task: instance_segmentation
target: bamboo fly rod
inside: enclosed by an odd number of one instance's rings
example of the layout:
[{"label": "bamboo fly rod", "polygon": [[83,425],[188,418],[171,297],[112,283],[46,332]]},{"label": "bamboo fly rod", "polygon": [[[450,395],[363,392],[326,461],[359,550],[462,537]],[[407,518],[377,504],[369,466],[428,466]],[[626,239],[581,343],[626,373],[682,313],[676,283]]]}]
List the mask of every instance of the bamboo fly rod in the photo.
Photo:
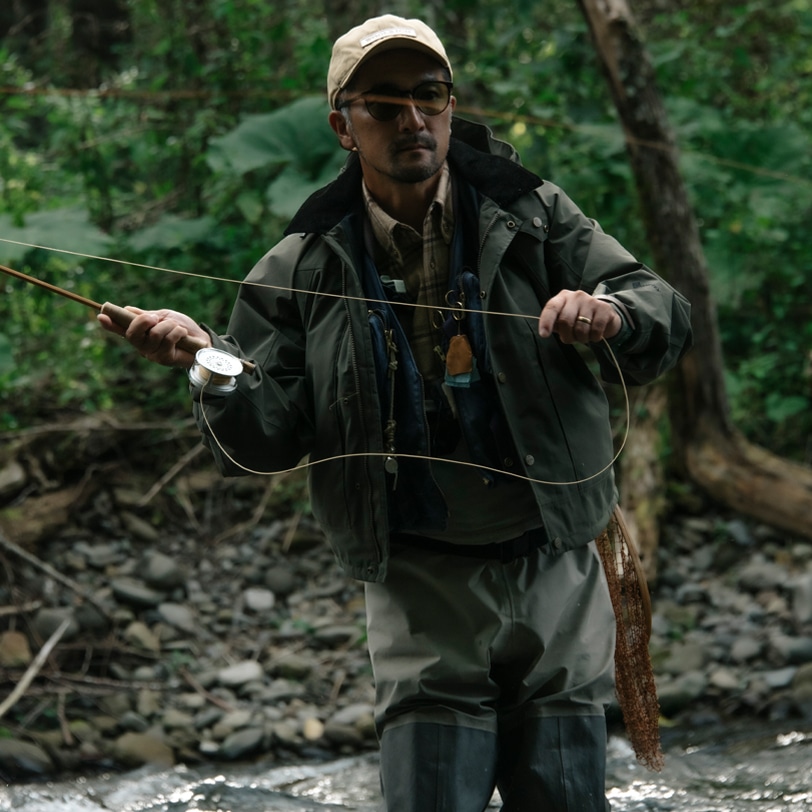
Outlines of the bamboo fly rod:
[{"label": "bamboo fly rod", "polygon": [[[133,313],[108,301],[102,304],[8,267],[0,265],[0,272],[37,286],[91,308],[107,316],[120,327],[126,329],[135,317]],[[178,347],[193,354],[206,347],[197,339],[188,336],[178,341]],[[255,367],[251,362],[239,359],[245,372],[252,372]]]}]

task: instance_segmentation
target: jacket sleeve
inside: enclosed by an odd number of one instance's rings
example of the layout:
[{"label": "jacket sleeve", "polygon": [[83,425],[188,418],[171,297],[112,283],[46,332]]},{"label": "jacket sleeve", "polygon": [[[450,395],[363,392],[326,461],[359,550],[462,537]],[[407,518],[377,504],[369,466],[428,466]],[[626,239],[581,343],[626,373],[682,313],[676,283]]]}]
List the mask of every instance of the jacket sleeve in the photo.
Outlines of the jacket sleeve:
[{"label": "jacket sleeve", "polygon": [[285,252],[276,248],[259,262],[241,285],[230,319],[227,334],[219,337],[210,330],[213,346],[254,362],[257,370],[237,376],[237,390],[223,396],[207,395],[193,388],[194,416],[221,472],[227,475],[240,475],[253,472],[269,473],[294,467],[309,451],[314,433],[311,403],[305,382],[305,341],[299,303],[292,289],[291,262],[286,259]]},{"label": "jacket sleeve", "polygon": [[[627,383],[641,385],[650,382],[673,367],[691,346],[690,305],[685,297],[634,257],[613,238],[604,232],[597,222],[585,216],[563,191],[554,185],[545,182],[538,192],[548,216],[549,228],[545,257],[553,286],[558,289],[579,289],[612,302],[624,318],[624,329],[609,343]],[[619,382],[616,366],[603,343],[591,345],[599,362],[602,377],[609,382]]]}]

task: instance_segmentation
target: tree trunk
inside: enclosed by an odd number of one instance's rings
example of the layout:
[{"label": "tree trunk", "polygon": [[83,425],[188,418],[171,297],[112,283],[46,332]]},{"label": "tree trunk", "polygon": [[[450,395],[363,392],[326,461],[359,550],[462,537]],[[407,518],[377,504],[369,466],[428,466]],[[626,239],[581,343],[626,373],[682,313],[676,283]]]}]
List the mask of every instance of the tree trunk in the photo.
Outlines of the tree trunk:
[{"label": "tree trunk", "polygon": [[723,375],[723,359],[714,303],[710,293],[708,271],[695,218],[678,168],[677,151],[654,79],[654,72],[625,0],[577,0],[586,19],[626,137],[627,148],[640,199],[642,213],[658,271],[691,301],[695,349],[685,357],[671,380],[669,407],[674,449],[683,471],[712,497],[738,511],[790,533],[812,538],[809,516],[812,505],[812,469],[781,458],[746,441],[732,425]]},{"label": "tree trunk", "polygon": [[636,545],[646,578],[650,583],[657,578],[657,551],[659,540],[659,521],[666,502],[664,491],[664,475],[661,460],[662,430],[666,415],[667,397],[665,385],[659,381],[649,386],[638,388],[630,392],[631,408],[631,424],[627,443],[618,461],[618,478],[626,524]]}]

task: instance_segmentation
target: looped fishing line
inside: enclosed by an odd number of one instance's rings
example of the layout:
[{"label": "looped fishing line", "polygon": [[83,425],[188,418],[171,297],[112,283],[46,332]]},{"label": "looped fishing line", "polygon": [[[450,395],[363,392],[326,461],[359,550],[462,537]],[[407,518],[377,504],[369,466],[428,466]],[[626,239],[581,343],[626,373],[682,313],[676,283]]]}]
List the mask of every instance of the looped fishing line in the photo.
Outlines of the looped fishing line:
[{"label": "looped fishing line", "polygon": [[[569,481],[548,481],[494,468],[476,463],[431,456],[396,452],[356,452],[332,456],[313,461],[302,462],[290,468],[271,471],[259,471],[243,465],[228,452],[219,441],[207,415],[203,398],[204,391],[209,384],[205,383],[200,387],[199,404],[204,422],[218,448],[231,463],[247,473],[263,476],[271,476],[287,474],[297,470],[303,470],[323,463],[357,457],[378,457],[414,459],[455,464],[474,468],[508,476],[536,484],[559,486],[575,486],[589,481],[601,475],[614,465],[625,447],[630,432],[630,400],[628,390],[618,361],[606,339],[602,339],[618,374],[624,396],[625,408],[625,427],[622,440],[617,451],[608,464],[595,473],[580,479]],[[536,318],[529,316],[520,316],[525,319]]]}]

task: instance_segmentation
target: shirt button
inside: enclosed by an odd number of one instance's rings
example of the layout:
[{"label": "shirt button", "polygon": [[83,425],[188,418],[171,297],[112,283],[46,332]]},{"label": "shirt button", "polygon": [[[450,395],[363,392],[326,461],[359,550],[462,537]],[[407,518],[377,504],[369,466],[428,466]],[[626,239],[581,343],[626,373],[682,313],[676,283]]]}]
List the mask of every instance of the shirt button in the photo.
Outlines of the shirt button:
[{"label": "shirt button", "polygon": [[535,460],[533,455],[529,454],[524,457],[525,462],[528,466],[532,466],[534,464]]},{"label": "shirt button", "polygon": [[501,383],[505,383],[507,379],[507,375],[503,372],[499,372],[497,375],[497,381]]}]

